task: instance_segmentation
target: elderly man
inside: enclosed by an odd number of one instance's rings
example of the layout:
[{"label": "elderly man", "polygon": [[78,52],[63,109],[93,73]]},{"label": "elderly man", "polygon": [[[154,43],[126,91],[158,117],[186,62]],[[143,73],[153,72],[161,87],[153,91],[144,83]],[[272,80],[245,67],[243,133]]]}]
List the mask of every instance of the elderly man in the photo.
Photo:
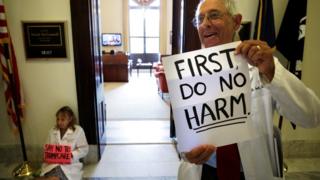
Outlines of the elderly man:
[{"label": "elderly man", "polygon": [[[194,180],[199,179],[252,179],[265,180],[276,179],[277,174],[276,169],[277,164],[275,156],[273,140],[273,124],[272,119],[274,110],[296,124],[305,127],[314,127],[320,123],[320,102],[318,97],[299,80],[284,68],[273,55],[273,51],[266,42],[255,40],[244,41],[236,48],[235,53],[246,57],[249,66],[251,86],[252,91],[251,96],[251,104],[252,120],[258,133],[257,137],[249,141],[217,148],[214,143],[201,145],[192,149],[191,151],[182,154],[185,160],[181,163],[178,178],[182,180],[190,179]],[[199,36],[203,47],[211,47],[231,42],[234,40],[235,33],[240,27],[242,16],[235,12],[235,5],[233,0],[204,0],[199,3],[195,16],[194,25],[197,27]],[[225,155],[228,151],[229,155]]]}]

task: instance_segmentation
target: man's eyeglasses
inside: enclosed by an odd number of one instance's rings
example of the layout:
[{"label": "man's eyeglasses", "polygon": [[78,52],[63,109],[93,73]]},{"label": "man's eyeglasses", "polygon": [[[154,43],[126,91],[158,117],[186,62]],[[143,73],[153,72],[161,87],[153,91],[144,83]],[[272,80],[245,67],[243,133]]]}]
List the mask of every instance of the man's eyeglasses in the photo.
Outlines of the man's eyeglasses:
[{"label": "man's eyeglasses", "polygon": [[192,22],[194,27],[198,27],[202,24],[205,19],[206,18],[208,18],[206,19],[210,21],[212,20],[216,20],[220,19],[225,15],[230,13],[224,13],[216,10],[212,10],[208,12],[204,15],[199,15],[193,18]]}]

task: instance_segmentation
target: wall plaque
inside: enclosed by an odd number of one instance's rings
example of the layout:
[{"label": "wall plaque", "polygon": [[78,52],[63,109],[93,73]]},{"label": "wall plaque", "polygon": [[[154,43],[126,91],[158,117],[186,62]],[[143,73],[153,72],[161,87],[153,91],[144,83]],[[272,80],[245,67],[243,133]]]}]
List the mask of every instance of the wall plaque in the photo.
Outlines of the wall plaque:
[{"label": "wall plaque", "polygon": [[24,38],[25,50],[27,58],[66,58],[67,56],[66,46],[65,27],[65,22],[22,22]]}]

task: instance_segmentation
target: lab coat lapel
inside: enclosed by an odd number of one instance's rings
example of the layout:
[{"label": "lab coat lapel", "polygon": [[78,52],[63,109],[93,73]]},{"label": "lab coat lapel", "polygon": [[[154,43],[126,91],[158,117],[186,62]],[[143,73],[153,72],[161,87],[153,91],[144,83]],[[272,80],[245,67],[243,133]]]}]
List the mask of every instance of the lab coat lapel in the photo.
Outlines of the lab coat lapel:
[{"label": "lab coat lapel", "polygon": [[[265,92],[265,89],[259,89],[252,93],[252,105],[251,109],[252,113],[252,123],[257,133],[256,137],[247,141],[238,144],[239,151],[244,172],[245,176],[247,180],[256,179],[266,180],[273,179],[272,166],[270,161],[269,150],[267,143],[269,138],[268,137],[268,129],[266,124],[268,120],[268,117],[266,117],[267,112],[264,111],[269,111],[265,104],[265,99],[268,98],[268,93]],[[267,109],[263,108],[266,107]]]}]

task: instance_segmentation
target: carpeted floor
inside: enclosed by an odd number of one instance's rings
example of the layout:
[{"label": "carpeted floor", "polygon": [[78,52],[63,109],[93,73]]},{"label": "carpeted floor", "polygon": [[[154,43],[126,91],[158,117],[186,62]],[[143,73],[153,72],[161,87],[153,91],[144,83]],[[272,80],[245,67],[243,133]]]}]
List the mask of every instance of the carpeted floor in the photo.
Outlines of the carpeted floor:
[{"label": "carpeted floor", "polygon": [[158,93],[157,87],[156,80],[153,76],[148,73],[140,73],[138,78],[136,73],[133,72],[132,76],[129,79],[129,83],[115,83],[111,82],[104,85],[105,91],[105,96],[107,107],[107,120],[169,120],[169,105],[166,101],[162,100]]},{"label": "carpeted floor", "polygon": [[106,136],[104,139],[104,142],[109,145],[112,144],[172,144],[172,140],[169,135],[170,129],[170,122],[165,120],[157,120],[131,121],[133,120],[127,121],[110,121],[107,123]]},{"label": "carpeted floor", "polygon": [[106,144],[147,144],[162,143],[169,144],[173,142],[169,136],[170,130],[170,124],[169,120],[170,112],[168,98],[162,99],[158,92],[156,80],[152,73],[150,77],[149,72],[140,72],[139,77],[134,71],[130,77],[128,83],[105,83],[105,95],[107,107],[107,116],[106,133],[103,140]]}]

